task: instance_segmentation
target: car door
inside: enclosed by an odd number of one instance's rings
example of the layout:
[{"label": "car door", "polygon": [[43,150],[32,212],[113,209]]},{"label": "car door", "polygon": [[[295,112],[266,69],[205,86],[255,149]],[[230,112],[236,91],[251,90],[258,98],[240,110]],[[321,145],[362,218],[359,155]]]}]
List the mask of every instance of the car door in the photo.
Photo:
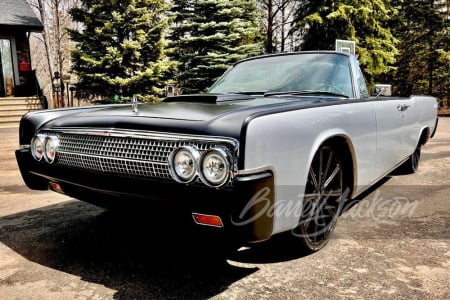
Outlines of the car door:
[{"label": "car door", "polygon": [[402,119],[403,135],[403,158],[405,158],[412,154],[417,145],[418,141],[418,136],[420,129],[420,125],[418,116],[419,112],[414,99],[412,98],[408,98],[401,101],[398,106],[398,109],[401,114]]},{"label": "car door", "polygon": [[405,131],[404,128],[404,119],[405,111],[409,108],[406,100],[397,98],[381,98],[373,101],[374,108],[376,113],[377,131],[377,154],[375,159],[376,163],[376,167],[380,175],[392,170],[393,167],[403,160],[406,152],[404,140]]}]

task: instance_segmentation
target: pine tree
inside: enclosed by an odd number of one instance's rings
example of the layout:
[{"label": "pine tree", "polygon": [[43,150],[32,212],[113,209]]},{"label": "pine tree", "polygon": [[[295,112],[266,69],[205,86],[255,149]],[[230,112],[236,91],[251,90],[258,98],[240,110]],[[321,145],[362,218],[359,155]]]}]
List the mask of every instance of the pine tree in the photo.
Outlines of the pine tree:
[{"label": "pine tree", "polygon": [[161,0],[113,0],[109,1],[97,0],[82,0],[82,6],[71,11],[72,18],[82,24],[82,32],[71,31],[71,36],[76,45],[76,50],[72,53],[73,59],[73,70],[77,75],[79,79],[77,90],[87,94],[111,98],[119,96],[127,100],[135,93],[141,101],[156,101],[162,96],[167,79],[174,67],[174,63],[168,61],[165,57],[165,41],[163,36],[168,26],[168,18],[164,16],[168,8],[167,1]]},{"label": "pine tree", "polygon": [[173,10],[174,18],[174,25],[173,32],[170,38],[173,42],[171,55],[174,60],[179,62],[177,79],[184,93],[203,92],[228,68],[236,61],[260,53],[262,47],[259,36],[255,2],[250,0],[233,0],[229,1],[221,0],[174,0]]},{"label": "pine tree", "polygon": [[[438,93],[434,95],[438,97],[442,105],[445,102],[450,105],[450,50],[447,51],[443,49],[438,49],[439,56],[438,60],[440,67],[438,74],[437,83],[437,89]],[[446,44],[450,46],[450,40],[447,36],[447,40]],[[449,49],[449,46],[446,47]]]},{"label": "pine tree", "polygon": [[438,96],[443,88],[445,91],[445,84],[439,84],[440,79],[448,82],[445,77],[445,66],[449,66],[443,60],[439,60],[439,53],[438,49],[448,49],[449,38],[445,26],[445,18],[442,13],[439,5],[439,1],[429,0],[418,1],[416,0],[398,0],[393,2],[398,6],[399,15],[393,27],[395,34],[399,37],[400,41],[399,47],[400,53],[397,60],[397,70],[395,74],[395,87],[399,95],[406,96],[413,94],[426,94]]},{"label": "pine tree", "polygon": [[392,65],[395,61],[395,57],[397,53],[396,44],[397,40],[392,34],[388,25],[389,18],[396,12],[388,6],[389,1],[375,0],[361,0],[357,1],[337,0],[325,0],[315,1],[309,0],[301,2],[296,13],[294,30],[301,33],[303,40],[300,46],[301,50],[334,50],[336,39],[352,40],[356,42],[356,47],[360,63],[369,82],[373,82],[374,77],[392,70]]},{"label": "pine tree", "polygon": [[435,10],[437,10],[442,24],[438,32],[435,43],[435,46],[438,57],[435,72],[435,82],[433,86],[433,91],[432,95],[436,96],[440,101],[450,103],[450,1],[441,0],[436,2]]}]

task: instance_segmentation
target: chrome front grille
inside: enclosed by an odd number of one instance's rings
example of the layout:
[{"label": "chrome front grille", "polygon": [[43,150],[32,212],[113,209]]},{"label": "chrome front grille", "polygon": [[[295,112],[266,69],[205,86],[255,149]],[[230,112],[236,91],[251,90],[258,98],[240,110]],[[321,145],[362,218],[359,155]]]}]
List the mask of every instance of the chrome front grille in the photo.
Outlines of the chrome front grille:
[{"label": "chrome front grille", "polygon": [[186,145],[194,146],[200,151],[205,151],[219,145],[227,147],[234,154],[237,150],[237,141],[225,139],[216,139],[208,140],[197,136],[193,137],[181,135],[153,134],[134,132],[130,134],[126,132],[110,131],[80,132],[81,133],[66,131],[46,131],[42,133],[58,136],[60,144],[57,153],[57,160],[53,166],[62,167],[118,176],[146,178],[161,178],[170,179],[168,160],[169,154],[178,147]]},{"label": "chrome front grille", "polygon": [[108,157],[124,159],[149,161],[158,162],[165,162],[169,154],[172,150],[180,145],[180,142],[171,142],[159,140],[154,140],[125,137],[97,136],[68,134],[60,134],[60,153],[82,153],[88,155],[94,155],[104,157]]}]

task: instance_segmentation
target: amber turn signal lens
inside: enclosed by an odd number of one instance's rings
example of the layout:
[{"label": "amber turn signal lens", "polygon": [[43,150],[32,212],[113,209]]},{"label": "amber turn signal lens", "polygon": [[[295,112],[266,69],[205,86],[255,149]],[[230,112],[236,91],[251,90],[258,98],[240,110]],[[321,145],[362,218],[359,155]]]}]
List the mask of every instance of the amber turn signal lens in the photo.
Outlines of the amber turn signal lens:
[{"label": "amber turn signal lens", "polygon": [[204,225],[216,227],[224,227],[220,217],[219,216],[200,214],[196,213],[192,213],[193,218],[196,223],[200,225]]},{"label": "amber turn signal lens", "polygon": [[64,192],[60,185],[54,182],[49,182],[48,186],[50,190],[63,194],[64,194]]}]

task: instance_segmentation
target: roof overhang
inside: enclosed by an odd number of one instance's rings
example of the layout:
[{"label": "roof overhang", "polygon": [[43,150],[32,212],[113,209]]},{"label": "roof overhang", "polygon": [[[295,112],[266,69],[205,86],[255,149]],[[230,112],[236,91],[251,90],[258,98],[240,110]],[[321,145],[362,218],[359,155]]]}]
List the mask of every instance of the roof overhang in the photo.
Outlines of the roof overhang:
[{"label": "roof overhang", "polygon": [[9,33],[22,32],[42,32],[44,28],[43,28],[42,24],[41,26],[36,26],[16,25],[12,25],[0,24],[0,35]]},{"label": "roof overhang", "polygon": [[34,12],[29,5],[25,0],[2,0],[2,10],[0,14],[0,29],[5,33],[17,31],[42,32],[44,28],[40,20],[36,16]]}]

